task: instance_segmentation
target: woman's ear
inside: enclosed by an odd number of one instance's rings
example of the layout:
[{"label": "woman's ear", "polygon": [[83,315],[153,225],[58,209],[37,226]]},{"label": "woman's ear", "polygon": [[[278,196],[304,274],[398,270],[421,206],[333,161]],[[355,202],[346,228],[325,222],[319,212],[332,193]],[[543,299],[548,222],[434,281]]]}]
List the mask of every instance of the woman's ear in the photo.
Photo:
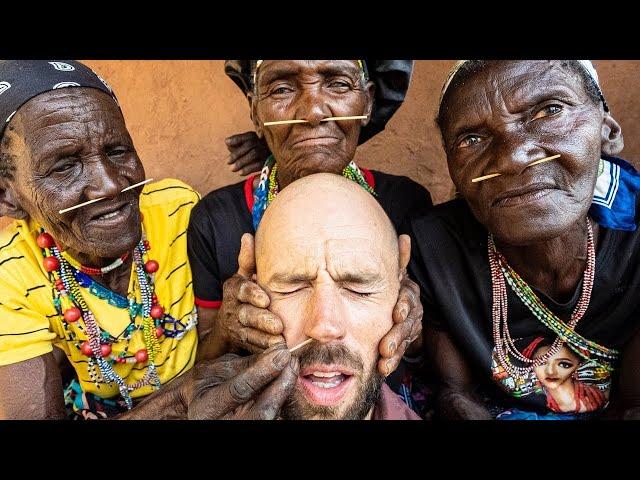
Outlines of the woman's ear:
[{"label": "woman's ear", "polygon": [[250,117],[254,126],[254,129],[257,135],[260,139],[264,139],[264,135],[262,126],[258,120],[257,111],[257,102],[253,92],[247,92],[247,99],[249,100],[250,108]]},{"label": "woman's ear", "polygon": [[0,181],[0,216],[4,216],[19,220],[27,219],[28,215],[27,212],[23,209],[12,187],[9,185],[10,181],[3,177]]},{"label": "woman's ear", "polygon": [[369,123],[374,103],[376,85],[373,82],[369,80],[365,86],[364,91],[367,97],[365,108],[363,114],[368,117],[365,119],[361,120],[361,125],[364,127]]},{"label": "woman's ear", "polygon": [[611,156],[618,155],[622,150],[624,146],[624,142],[621,128],[617,121],[608,113],[605,112],[601,129],[601,152],[606,155]]}]

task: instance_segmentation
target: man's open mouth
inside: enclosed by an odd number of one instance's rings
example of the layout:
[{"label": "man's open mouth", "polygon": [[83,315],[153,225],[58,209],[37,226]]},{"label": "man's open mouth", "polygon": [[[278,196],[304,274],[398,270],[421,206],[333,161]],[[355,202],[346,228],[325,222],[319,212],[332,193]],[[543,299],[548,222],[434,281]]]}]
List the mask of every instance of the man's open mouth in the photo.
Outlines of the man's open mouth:
[{"label": "man's open mouth", "polygon": [[339,403],[345,395],[352,383],[355,372],[342,366],[330,365],[316,365],[302,369],[299,376],[299,382],[306,397],[311,403],[324,406],[333,406]]}]

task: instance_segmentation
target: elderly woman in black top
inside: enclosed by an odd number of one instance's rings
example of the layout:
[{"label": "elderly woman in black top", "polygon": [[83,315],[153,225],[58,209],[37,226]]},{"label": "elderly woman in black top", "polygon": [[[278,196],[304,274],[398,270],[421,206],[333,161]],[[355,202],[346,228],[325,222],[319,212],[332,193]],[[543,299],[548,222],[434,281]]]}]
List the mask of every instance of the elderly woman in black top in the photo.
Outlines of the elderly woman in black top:
[{"label": "elderly woman in black top", "polygon": [[[635,384],[632,372],[621,364],[621,354],[639,324],[640,243],[636,214],[640,182],[634,167],[616,156],[623,148],[622,131],[604,101],[594,68],[589,61],[465,61],[458,64],[444,87],[438,118],[450,173],[461,198],[442,204],[423,217],[410,221],[414,244],[410,269],[421,288],[424,316],[424,349],[444,384],[439,396],[439,412],[447,418],[515,418],[566,419],[593,416],[602,411],[610,401],[589,401],[584,395],[610,400],[613,406],[616,399],[615,380],[621,370],[627,386]],[[573,396],[560,403],[548,392],[564,378],[560,370],[570,368],[564,357],[579,361],[568,370],[574,385]],[[544,380],[535,374],[545,371]],[[545,349],[536,345],[544,339]]]},{"label": "elderly woman in black top", "polygon": [[[193,211],[188,236],[190,262],[194,271],[194,288],[201,322],[210,325],[217,341],[207,343],[208,356],[216,356],[224,352],[241,348],[255,352],[282,341],[282,323],[276,315],[268,311],[269,298],[251,279],[254,272],[253,234],[273,195],[296,179],[317,172],[341,174],[355,181],[377,198],[396,226],[400,226],[413,210],[425,209],[431,206],[430,195],[423,187],[407,178],[361,169],[352,161],[357,146],[383,129],[386,122],[400,105],[408,87],[413,63],[409,61],[341,60],[265,60],[227,61],[226,71],[243,90],[250,102],[252,118],[258,137],[265,140],[272,155],[267,160],[260,176],[253,176],[243,182],[216,190],[205,197]],[[399,300],[394,311],[395,327],[381,340],[379,370],[384,374],[394,371],[410,342],[419,337],[421,312],[416,285],[407,278],[402,285]],[[408,237],[404,237],[403,248],[409,250]],[[250,150],[256,143],[248,142]]]}]

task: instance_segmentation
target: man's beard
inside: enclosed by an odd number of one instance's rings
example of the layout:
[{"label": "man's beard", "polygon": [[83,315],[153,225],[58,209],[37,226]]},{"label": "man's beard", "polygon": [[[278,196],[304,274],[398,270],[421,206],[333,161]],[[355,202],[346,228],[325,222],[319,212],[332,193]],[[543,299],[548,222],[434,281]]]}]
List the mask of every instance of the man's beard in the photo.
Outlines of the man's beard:
[{"label": "man's beard", "polygon": [[294,389],[283,406],[280,413],[282,418],[296,420],[313,419],[360,420],[364,419],[378,400],[384,378],[377,370],[377,361],[375,360],[366,373],[363,362],[360,357],[355,355],[345,346],[341,344],[325,345],[315,343],[303,349],[303,353],[299,357],[301,370],[306,367],[313,364],[335,364],[347,366],[360,373],[354,381],[358,382],[355,397],[344,413],[337,417],[342,405],[330,406],[315,405],[309,402],[298,386]]}]

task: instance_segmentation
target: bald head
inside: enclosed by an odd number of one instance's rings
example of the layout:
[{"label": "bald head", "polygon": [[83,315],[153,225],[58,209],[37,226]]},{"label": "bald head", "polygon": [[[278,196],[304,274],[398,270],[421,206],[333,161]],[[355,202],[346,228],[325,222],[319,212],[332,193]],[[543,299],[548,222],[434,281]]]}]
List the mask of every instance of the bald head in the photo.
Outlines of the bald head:
[{"label": "bald head", "polygon": [[393,266],[398,267],[398,240],[396,232],[390,220],[374,196],[367,192],[356,183],[341,176],[325,173],[321,173],[308,176],[298,180],[287,187],[277,196],[266,211],[256,234],[256,259],[258,260],[265,255],[270,256],[284,248],[300,246],[317,248],[327,241],[334,240],[358,239],[362,247],[380,252]]}]

